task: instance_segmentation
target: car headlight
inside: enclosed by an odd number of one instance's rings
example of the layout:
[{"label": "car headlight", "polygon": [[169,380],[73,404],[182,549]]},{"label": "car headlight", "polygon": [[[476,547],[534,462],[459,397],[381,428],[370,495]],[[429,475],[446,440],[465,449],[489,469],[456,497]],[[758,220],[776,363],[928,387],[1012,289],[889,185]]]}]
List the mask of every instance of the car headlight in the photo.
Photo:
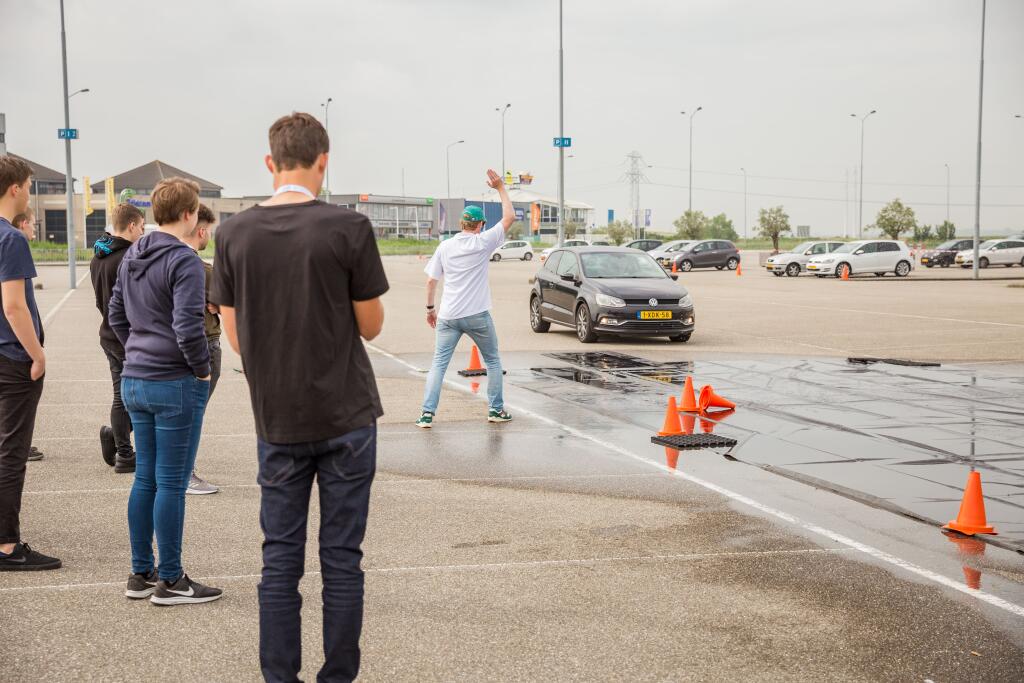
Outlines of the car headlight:
[{"label": "car headlight", "polygon": [[599,306],[616,308],[626,306],[625,301],[617,297],[604,294],[600,292],[596,294],[596,300]]},{"label": "car headlight", "polygon": [[678,303],[679,307],[686,308],[693,308],[693,301],[690,295],[686,294],[685,296],[680,299]]}]

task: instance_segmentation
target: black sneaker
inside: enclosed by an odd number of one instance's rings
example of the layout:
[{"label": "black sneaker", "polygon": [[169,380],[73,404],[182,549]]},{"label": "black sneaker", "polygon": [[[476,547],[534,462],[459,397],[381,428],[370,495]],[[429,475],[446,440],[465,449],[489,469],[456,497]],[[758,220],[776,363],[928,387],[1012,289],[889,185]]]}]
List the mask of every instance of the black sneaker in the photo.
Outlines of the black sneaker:
[{"label": "black sneaker", "polygon": [[134,573],[129,577],[125,594],[129,599],[143,599],[149,597],[154,593],[158,578],[155,568],[147,574]]},{"label": "black sneaker", "polygon": [[115,473],[131,473],[135,472],[136,466],[136,458],[134,453],[129,457],[123,457],[119,454],[115,456],[114,469]]},{"label": "black sneaker", "polygon": [[31,445],[29,455],[27,459],[29,461],[39,461],[43,459],[43,453],[36,448],[37,447]]},{"label": "black sneaker", "polygon": [[172,585],[163,580],[158,581],[150,600],[154,604],[162,606],[169,606],[183,604],[194,604],[214,601],[222,597],[223,590],[205,586],[191,580],[185,573]]},{"label": "black sneaker", "polygon": [[113,433],[112,428],[108,426],[101,426],[99,434],[102,458],[108,466],[114,466],[116,459],[116,444]]},{"label": "black sneaker", "polygon": [[61,560],[41,554],[31,549],[29,545],[24,543],[18,543],[9,555],[0,555],[0,571],[35,571],[59,569],[62,565]]}]

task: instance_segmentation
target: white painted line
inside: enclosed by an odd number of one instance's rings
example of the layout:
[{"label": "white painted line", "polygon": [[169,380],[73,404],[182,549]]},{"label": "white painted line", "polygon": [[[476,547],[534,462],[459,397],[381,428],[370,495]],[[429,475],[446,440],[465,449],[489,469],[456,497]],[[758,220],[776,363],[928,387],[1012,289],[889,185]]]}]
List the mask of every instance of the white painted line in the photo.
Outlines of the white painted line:
[{"label": "white painted line", "polygon": [[[512,410],[544,423],[556,426],[570,434],[684,480],[693,483],[795,526],[858,551],[874,559],[902,569],[915,575],[977,599],[988,604],[1005,610],[1019,617],[1024,617],[1024,607],[1008,601],[981,590],[973,589],[959,582],[823,527],[809,522],[703,479],[667,467],[610,442],[602,440],[576,428],[561,424],[550,418],[519,406],[509,405]],[[368,348],[412,370],[416,370],[415,366],[371,344],[367,344]],[[460,391],[471,393],[469,388],[451,380],[445,380],[446,384]]]},{"label": "white painted line", "polygon": [[[66,293],[51,310],[47,313],[42,322],[42,326],[45,327],[55,316],[67,301],[78,289],[73,290],[69,289]],[[81,285],[84,280],[90,275],[88,271],[76,282],[76,288]]]},{"label": "white painted line", "polygon": [[[666,555],[648,555],[524,561],[443,565],[414,565],[391,567],[368,567],[363,571],[368,574],[412,573],[436,571],[462,571],[466,570],[557,567],[633,562],[697,561],[710,559],[805,555],[836,554],[850,551],[846,549],[803,548],[805,549],[674,554]],[[28,592],[50,590],[71,590],[125,585],[124,580],[103,582],[58,584],[0,588],[0,593]],[[238,575],[195,577],[206,583],[239,580],[261,579],[261,574]],[[321,572],[308,570],[304,576],[320,576]]]}]

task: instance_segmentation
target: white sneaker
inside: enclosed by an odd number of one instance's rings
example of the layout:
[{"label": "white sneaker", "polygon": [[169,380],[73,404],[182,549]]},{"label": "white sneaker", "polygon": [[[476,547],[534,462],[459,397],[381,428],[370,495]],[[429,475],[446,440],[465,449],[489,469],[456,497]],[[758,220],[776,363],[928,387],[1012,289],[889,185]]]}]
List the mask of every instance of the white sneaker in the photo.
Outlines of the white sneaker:
[{"label": "white sneaker", "polygon": [[201,495],[214,494],[219,491],[220,488],[200,478],[193,472],[187,489],[185,494],[192,495]]}]

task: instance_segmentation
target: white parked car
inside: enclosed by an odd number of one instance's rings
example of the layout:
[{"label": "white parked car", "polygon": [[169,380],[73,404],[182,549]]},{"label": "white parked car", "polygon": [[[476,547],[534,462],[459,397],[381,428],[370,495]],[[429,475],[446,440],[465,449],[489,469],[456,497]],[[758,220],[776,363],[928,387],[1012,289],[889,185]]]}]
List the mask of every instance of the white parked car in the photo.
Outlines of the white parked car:
[{"label": "white parked car", "polygon": [[[590,246],[586,240],[575,239],[565,240],[563,246],[564,248],[573,247]],[[557,246],[547,248],[542,251],[540,257],[541,262],[545,261],[551,253],[560,248]]]},{"label": "white parked car", "polygon": [[528,242],[520,240],[511,240],[506,242],[492,253],[491,260],[495,262],[508,259],[517,259],[525,261],[529,261],[533,259],[533,251],[532,247]]},{"label": "white parked car", "polygon": [[769,257],[766,262],[766,269],[778,277],[785,275],[789,277],[795,277],[807,271],[807,265],[812,257],[830,253],[842,246],[844,242],[834,241],[808,241],[798,245],[789,251]]},{"label": "white parked car", "polygon": [[670,267],[675,256],[679,255],[679,252],[684,251],[691,245],[695,244],[699,240],[674,240],[662,244],[658,247],[648,252],[660,265]]},{"label": "white parked car", "polygon": [[907,276],[914,267],[914,260],[907,245],[903,242],[891,240],[862,240],[844,244],[829,254],[811,257],[807,265],[807,271],[821,277],[832,275],[840,278],[845,272],[849,275],[871,273],[880,277],[890,272],[899,277]]},{"label": "white parked car", "polygon": [[[998,239],[986,241],[979,245],[979,268],[986,268],[992,265],[1002,265],[1008,267],[1019,265],[1024,266],[1024,239]],[[959,252],[955,258],[955,263],[965,268],[973,266],[974,251],[970,249]]]}]

